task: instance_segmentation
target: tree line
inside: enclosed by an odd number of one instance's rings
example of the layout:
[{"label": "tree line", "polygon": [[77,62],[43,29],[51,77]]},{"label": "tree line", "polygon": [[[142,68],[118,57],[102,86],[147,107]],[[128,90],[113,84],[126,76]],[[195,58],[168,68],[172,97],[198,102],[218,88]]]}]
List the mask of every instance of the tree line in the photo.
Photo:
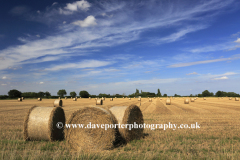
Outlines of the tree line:
[{"label": "tree line", "polygon": [[[23,97],[28,98],[55,98],[62,97],[60,98],[67,97],[76,97],[77,95],[78,94],[74,91],[70,92],[70,96],[66,96],[67,94],[66,90],[64,89],[60,89],[57,93],[58,96],[52,96],[50,92],[46,91],[46,92],[39,91],[41,92],[22,92],[15,89],[8,91],[8,95],[0,95],[0,99],[17,98]],[[203,93],[192,95],[194,94],[186,95],[184,96],[195,97],[240,97],[240,95],[236,93],[232,92],[217,91],[215,94],[212,92],[208,92],[210,91],[206,90],[202,92]],[[123,94],[114,94],[112,95],[103,93],[99,93],[99,95],[90,95],[87,91],[83,90],[79,92],[78,96],[79,96],[83,98],[93,97],[91,98],[100,97],[112,98],[116,97],[120,98],[122,97],[126,97],[127,95]],[[139,97],[137,96],[146,97],[165,97],[169,96],[165,93],[162,95],[159,88],[157,91],[157,94],[150,92],[143,92],[142,89],[140,93],[139,88],[138,90],[137,88],[135,93],[129,94],[128,97]],[[175,93],[173,97],[181,97],[181,95],[176,94]]]}]

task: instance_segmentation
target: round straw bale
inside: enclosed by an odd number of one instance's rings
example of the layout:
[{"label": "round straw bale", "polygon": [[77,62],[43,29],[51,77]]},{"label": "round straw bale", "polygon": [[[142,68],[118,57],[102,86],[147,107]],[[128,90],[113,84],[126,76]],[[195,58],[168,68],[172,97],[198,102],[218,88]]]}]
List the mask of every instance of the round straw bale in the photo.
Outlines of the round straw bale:
[{"label": "round straw bale", "polygon": [[190,102],[195,102],[195,99],[193,98],[189,99],[192,101]]},{"label": "round straw bale", "polygon": [[72,97],[71,98],[72,100]]},{"label": "round straw bale", "polygon": [[138,98],[138,101],[141,101],[141,98]]},{"label": "round straw bale", "polygon": [[131,100],[131,98],[128,99]]},{"label": "round straw bale", "polygon": [[124,96],[123,99],[125,98]]},{"label": "round straw bale", "polygon": [[230,100],[232,100],[231,96],[229,99]]},{"label": "round straw bale", "polygon": [[[139,107],[133,104],[129,106],[115,106],[111,108],[110,109],[111,113],[114,115],[117,120],[117,123],[121,125],[119,126],[118,124],[118,127],[120,134],[125,140],[127,142],[128,142],[135,139],[139,139],[143,136],[143,132],[144,128],[140,126],[140,123],[143,127],[144,122],[142,113]],[[133,124],[130,131],[129,125],[127,127],[126,124]],[[136,124],[139,126],[133,128],[134,124]],[[123,124],[125,125],[122,125]]]},{"label": "round straw bale", "polygon": [[26,98],[22,97],[20,98],[23,100]]},{"label": "round straw bale", "polygon": [[152,102],[152,99],[150,97],[149,102]]},{"label": "round straw bale", "polygon": [[91,100],[91,97],[89,97],[89,100]]},{"label": "round straw bale", "polygon": [[81,97],[80,98],[81,100]]},{"label": "round straw bale", "polygon": [[117,97],[114,98],[117,99]]},{"label": "round straw bale", "polygon": [[[64,110],[60,107],[42,107],[34,106],[29,109],[29,110],[25,118],[24,123],[24,140],[50,140],[48,141],[63,140],[64,138],[64,134],[63,130],[65,125],[65,117]],[[58,125],[61,128],[57,128]]]},{"label": "round straw bale", "polygon": [[75,98],[71,99],[74,101],[77,101],[77,99]]},{"label": "round straw bale", "polygon": [[65,100],[67,100],[67,97],[65,97]]},{"label": "round straw bale", "polygon": [[42,98],[38,98],[38,101],[42,101]]},{"label": "round straw bale", "polygon": [[189,104],[189,99],[187,98],[185,99],[184,100],[184,104]]},{"label": "round straw bale", "polygon": [[203,99],[206,100],[205,96]]},{"label": "round straw bale", "polygon": [[21,102],[22,100],[22,98],[18,98],[18,101]]},{"label": "round straw bale", "polygon": [[113,101],[113,98],[110,98],[110,101]]},{"label": "round straw bale", "polygon": [[102,105],[103,104],[103,100],[101,99],[97,99],[96,104],[97,105]]},{"label": "round straw bale", "polygon": [[61,99],[61,97],[57,98],[60,99]]},{"label": "round straw bale", "polygon": [[159,99],[162,100],[162,98]]},{"label": "round straw bale", "polygon": [[63,104],[62,100],[55,100],[53,104],[54,107],[62,107],[62,103]]},{"label": "round straw bale", "polygon": [[[97,107],[85,107],[75,112],[74,112],[69,119],[67,123],[68,124],[82,124],[87,128],[66,128],[65,131],[65,137],[67,145],[70,149],[77,151],[83,151],[81,150],[91,151],[102,150],[111,149],[114,147],[115,143],[117,140],[117,130],[115,127],[116,120],[109,110],[107,110]],[[105,129],[105,125],[103,129],[101,127],[102,123],[103,125],[108,124],[109,128],[108,127],[106,131]],[[98,128],[97,124],[101,126]]]},{"label": "round straw bale", "polygon": [[237,97],[235,97],[235,101],[239,101],[239,98]]},{"label": "round straw bale", "polygon": [[166,105],[171,105],[171,99],[167,98],[166,101]]}]

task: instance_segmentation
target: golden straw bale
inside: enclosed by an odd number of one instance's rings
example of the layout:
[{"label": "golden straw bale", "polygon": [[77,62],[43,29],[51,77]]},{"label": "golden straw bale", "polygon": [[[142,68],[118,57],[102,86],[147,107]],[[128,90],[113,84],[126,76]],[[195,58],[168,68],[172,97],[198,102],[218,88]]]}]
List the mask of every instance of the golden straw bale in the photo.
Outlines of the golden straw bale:
[{"label": "golden straw bale", "polygon": [[[60,107],[42,107],[34,106],[29,109],[29,110],[25,118],[24,123],[24,140],[46,140],[50,141],[63,140],[64,138],[64,134],[63,130],[65,125],[65,117],[64,110]],[[58,129],[57,126],[61,126]]]}]

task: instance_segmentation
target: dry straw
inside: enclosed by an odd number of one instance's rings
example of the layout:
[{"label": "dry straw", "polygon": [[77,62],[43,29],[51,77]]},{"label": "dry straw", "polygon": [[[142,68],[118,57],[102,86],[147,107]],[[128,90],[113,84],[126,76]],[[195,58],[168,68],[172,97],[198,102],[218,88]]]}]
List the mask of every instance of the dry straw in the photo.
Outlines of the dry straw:
[{"label": "dry straw", "polygon": [[150,97],[149,102],[152,102],[152,99]]},{"label": "dry straw", "polygon": [[110,98],[110,101],[113,101],[113,98]]},{"label": "dry straw", "polygon": [[[117,130],[115,127],[116,120],[114,116],[111,114],[109,110],[107,110],[97,107],[86,107],[74,112],[69,119],[67,123],[68,124],[82,124],[88,128],[75,129],[77,128],[71,128],[65,129],[65,137],[67,145],[71,150],[80,151],[94,151],[112,149],[116,143],[118,139],[119,135]],[[111,127],[106,130],[104,129],[106,128],[101,128],[101,124],[107,124]],[[99,128],[95,125],[99,124],[100,126]]]},{"label": "dry straw", "polygon": [[62,100],[55,100],[53,104],[54,107],[62,107],[62,103],[63,104]]},{"label": "dry straw", "polygon": [[18,101],[21,102],[22,100],[22,98],[18,98]]},{"label": "dry straw", "polygon": [[[129,106],[115,106],[111,108],[110,109],[110,110],[117,120],[117,124],[132,124],[136,123],[139,127],[139,124],[144,124],[143,116],[141,111],[139,107],[133,104]],[[129,130],[129,126],[126,128],[118,127],[121,136],[123,137],[126,142],[128,142],[135,139],[139,139],[143,136],[143,132],[144,128],[142,127],[141,129],[140,127],[136,128],[131,128],[131,130]]]},{"label": "dry straw", "polygon": [[237,97],[235,97],[235,101],[239,101],[239,98]]},{"label": "dry straw", "polygon": [[[34,106],[29,109],[29,110],[25,118],[24,123],[24,140],[49,140],[47,141],[63,140],[64,138],[64,134],[63,129],[65,125],[65,117],[64,110],[60,107],[40,107]],[[63,128],[57,128],[57,125],[61,127]]]},{"label": "dry straw", "polygon": [[187,98],[185,99],[184,100],[184,104],[189,104],[189,99]]},{"label": "dry straw", "polygon": [[171,105],[171,99],[167,98],[166,101],[166,105]]},{"label": "dry straw", "polygon": [[38,101],[42,101],[42,98],[38,98]]},{"label": "dry straw", "polygon": [[162,98],[159,99],[162,100]]},{"label": "dry straw", "polygon": [[117,99],[117,97],[114,98]]},{"label": "dry straw", "polygon": [[123,99],[125,98],[124,96]]},{"label": "dry straw", "polygon": [[103,104],[103,100],[101,99],[97,99],[96,104],[97,105],[102,105]]},{"label": "dry straw", "polygon": [[91,100],[91,97],[89,97],[89,100]]},{"label": "dry straw", "polygon": [[192,101],[190,102],[195,102],[195,99],[193,98],[189,99]]}]

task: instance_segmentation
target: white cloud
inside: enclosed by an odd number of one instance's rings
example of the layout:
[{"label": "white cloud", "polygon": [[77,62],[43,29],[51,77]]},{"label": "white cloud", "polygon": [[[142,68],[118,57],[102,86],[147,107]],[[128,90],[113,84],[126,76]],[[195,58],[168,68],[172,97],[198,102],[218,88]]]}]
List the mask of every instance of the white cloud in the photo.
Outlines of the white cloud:
[{"label": "white cloud", "polygon": [[239,38],[235,41],[233,42],[240,43],[240,38]]},{"label": "white cloud", "polygon": [[44,84],[44,82],[40,82],[39,84]]},{"label": "white cloud", "polygon": [[71,11],[77,11],[79,9],[85,11],[87,11],[91,5],[87,1],[81,0],[82,1],[78,1],[71,3],[67,3],[67,6],[64,8]]},{"label": "white cloud", "polygon": [[8,85],[6,84],[0,84],[3,86]]},{"label": "white cloud", "polygon": [[17,6],[11,9],[10,12],[11,14],[16,15],[21,15],[29,11],[30,10],[29,7],[25,6],[26,5],[20,5],[22,6]]},{"label": "white cloud", "polygon": [[38,34],[35,36],[39,38],[41,36]]},{"label": "white cloud", "polygon": [[2,79],[7,79],[7,77],[5,76],[3,76]]},{"label": "white cloud", "polygon": [[87,27],[97,25],[95,17],[91,15],[92,16],[89,16],[82,21],[81,20],[73,22],[72,24],[77,25],[83,27]]},{"label": "white cloud", "polygon": [[113,62],[104,61],[94,60],[84,60],[84,61],[77,63],[71,63],[60,65],[55,66],[51,68],[47,68],[44,70],[50,71],[54,71],[68,69],[84,68],[93,68],[106,66],[115,63]]},{"label": "white cloud", "polygon": [[215,78],[212,80],[221,80],[230,79],[226,76],[224,76],[219,78]]},{"label": "white cloud", "polygon": [[53,6],[59,3],[57,2],[55,2],[51,5]]},{"label": "white cloud", "polygon": [[202,64],[204,64],[216,62],[226,61],[239,59],[240,57],[239,55],[234,55],[236,56],[232,56],[231,58],[223,58],[210,60],[200,61],[192,62],[182,63],[174,64],[167,67],[169,68],[174,68],[183,67],[195,65]]},{"label": "white cloud", "polygon": [[193,72],[191,73],[185,74],[188,75],[197,75],[199,73]]},{"label": "white cloud", "polygon": [[178,32],[172,34],[168,36],[160,38],[151,38],[151,40],[147,41],[151,43],[158,44],[167,43],[174,42],[181,39],[184,36],[189,33],[195,32],[199,30],[204,29],[208,27],[207,25],[197,25],[199,26],[194,26],[188,27],[178,31]]},{"label": "white cloud", "polygon": [[66,24],[66,21],[63,21],[63,24]]}]

